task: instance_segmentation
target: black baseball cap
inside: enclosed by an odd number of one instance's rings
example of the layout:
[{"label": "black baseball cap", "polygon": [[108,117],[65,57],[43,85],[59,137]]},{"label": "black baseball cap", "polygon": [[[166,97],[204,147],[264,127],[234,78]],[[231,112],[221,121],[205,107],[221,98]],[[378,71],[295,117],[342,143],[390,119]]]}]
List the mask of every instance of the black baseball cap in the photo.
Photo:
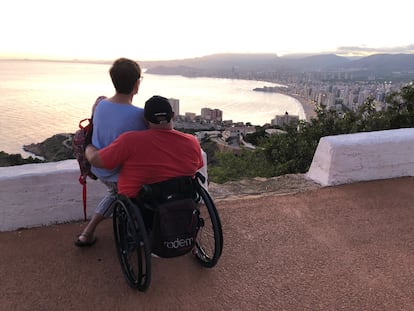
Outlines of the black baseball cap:
[{"label": "black baseball cap", "polygon": [[152,123],[156,124],[169,123],[173,115],[173,113],[171,105],[167,98],[160,96],[156,95],[147,100],[145,104],[144,113],[146,120]]}]

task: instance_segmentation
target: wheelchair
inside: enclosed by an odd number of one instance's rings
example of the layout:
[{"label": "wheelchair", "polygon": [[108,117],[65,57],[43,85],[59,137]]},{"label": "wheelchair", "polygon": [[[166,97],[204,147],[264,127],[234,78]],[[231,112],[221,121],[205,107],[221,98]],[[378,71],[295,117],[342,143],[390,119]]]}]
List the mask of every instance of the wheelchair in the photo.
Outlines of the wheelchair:
[{"label": "wheelchair", "polygon": [[[143,186],[137,198],[129,198],[120,194],[113,204],[113,228],[116,250],[123,274],[129,286],[140,291],[146,291],[150,285],[151,279],[151,258],[153,254],[166,258],[180,256],[191,253],[201,266],[211,268],[216,265],[221,255],[223,246],[223,239],[222,228],[218,212],[209,193],[202,185],[205,181],[204,176],[197,172],[195,178],[186,176],[172,179],[158,183]],[[157,212],[163,206],[171,203],[178,207],[187,204],[194,206],[194,213],[196,231],[193,242],[185,246],[183,252],[177,255],[166,255],[158,253],[156,245],[160,245],[159,238],[156,233],[155,226]],[[185,245],[184,240],[177,240],[169,243],[169,245],[180,244]]]}]

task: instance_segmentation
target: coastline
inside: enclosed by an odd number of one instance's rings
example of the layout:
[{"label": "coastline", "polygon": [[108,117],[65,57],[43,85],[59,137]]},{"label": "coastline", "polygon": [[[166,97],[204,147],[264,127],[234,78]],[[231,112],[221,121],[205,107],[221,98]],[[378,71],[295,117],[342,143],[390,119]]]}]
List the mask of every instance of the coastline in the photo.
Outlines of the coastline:
[{"label": "coastline", "polygon": [[306,119],[307,122],[310,122],[311,119],[316,117],[316,111],[315,113],[316,106],[314,102],[308,99],[306,99],[300,96],[286,93],[281,93],[296,99],[302,106]]},{"label": "coastline", "polygon": [[[29,158],[33,158],[36,162],[40,160],[40,162],[47,160],[52,161],[58,161],[68,159],[72,159],[72,150],[70,144],[68,141],[73,134],[62,133],[60,134],[56,134],[40,143],[34,143],[23,146],[23,151],[29,155],[23,159],[24,153],[16,154],[12,154],[4,152],[3,159],[0,158],[0,162],[5,162],[0,165],[0,167],[17,165],[19,164],[4,164],[10,160],[13,155],[18,155],[22,158],[20,162]],[[279,93],[293,98],[299,102],[303,109],[306,120],[306,122],[310,122],[311,119],[316,117],[315,107],[316,107],[314,102],[308,99],[306,99],[300,96],[283,92],[277,92]],[[56,155],[55,154],[57,150],[61,151]],[[44,156],[44,154],[48,154],[50,156]],[[63,144],[63,152],[61,149]],[[43,153],[43,156],[38,155]]]},{"label": "coastline", "polygon": [[256,88],[252,91],[267,92],[281,94],[292,98],[298,101],[301,105],[302,106],[306,121],[309,122],[318,115],[315,113],[316,106],[315,102],[309,99],[303,97],[297,94],[293,94],[281,87],[266,87],[266,86],[262,88]]}]

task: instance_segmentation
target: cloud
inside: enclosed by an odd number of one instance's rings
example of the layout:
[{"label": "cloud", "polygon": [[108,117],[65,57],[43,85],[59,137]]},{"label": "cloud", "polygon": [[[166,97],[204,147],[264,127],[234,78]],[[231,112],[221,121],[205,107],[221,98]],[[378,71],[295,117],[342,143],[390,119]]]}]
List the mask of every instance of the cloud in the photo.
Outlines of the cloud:
[{"label": "cloud", "polygon": [[409,53],[414,53],[414,43],[406,46],[388,47],[381,47],[377,48],[360,46],[342,46],[338,47],[336,51],[333,52],[336,54],[346,56],[365,56],[373,54],[386,53],[386,54]]}]

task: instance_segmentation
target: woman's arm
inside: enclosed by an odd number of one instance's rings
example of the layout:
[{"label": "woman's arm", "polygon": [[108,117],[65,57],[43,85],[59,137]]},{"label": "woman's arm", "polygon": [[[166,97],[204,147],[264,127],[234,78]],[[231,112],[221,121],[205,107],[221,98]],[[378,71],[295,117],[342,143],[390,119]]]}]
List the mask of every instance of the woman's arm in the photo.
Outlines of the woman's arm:
[{"label": "woman's arm", "polygon": [[99,155],[98,149],[92,145],[88,145],[86,148],[85,153],[85,155],[87,159],[91,164],[91,165],[95,167],[102,168],[104,167]]}]

